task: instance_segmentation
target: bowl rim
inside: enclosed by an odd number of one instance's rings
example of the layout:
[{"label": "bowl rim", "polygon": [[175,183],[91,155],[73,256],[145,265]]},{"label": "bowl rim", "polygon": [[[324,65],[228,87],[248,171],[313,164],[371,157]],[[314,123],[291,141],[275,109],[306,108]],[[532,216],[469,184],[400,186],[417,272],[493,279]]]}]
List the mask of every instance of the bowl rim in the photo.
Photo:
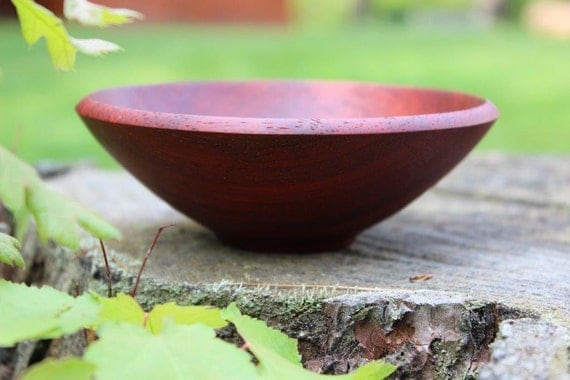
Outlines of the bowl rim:
[{"label": "bowl rim", "polygon": [[[112,87],[93,92],[84,97],[76,106],[76,111],[82,118],[129,126],[210,133],[280,135],[347,135],[400,133],[473,127],[492,122],[499,118],[499,110],[491,101],[468,93],[438,88],[388,84],[360,81],[296,80],[216,80],[214,81],[183,81]],[[225,84],[228,83],[242,84],[293,83],[307,83],[317,85],[323,84],[330,85],[341,84],[374,86],[389,89],[399,89],[407,91],[419,90],[443,94],[467,96],[481,103],[477,105],[459,110],[437,113],[430,113],[410,115],[349,118],[297,118],[241,117],[170,113],[118,106],[94,99],[108,92],[144,88],[204,84]]]}]

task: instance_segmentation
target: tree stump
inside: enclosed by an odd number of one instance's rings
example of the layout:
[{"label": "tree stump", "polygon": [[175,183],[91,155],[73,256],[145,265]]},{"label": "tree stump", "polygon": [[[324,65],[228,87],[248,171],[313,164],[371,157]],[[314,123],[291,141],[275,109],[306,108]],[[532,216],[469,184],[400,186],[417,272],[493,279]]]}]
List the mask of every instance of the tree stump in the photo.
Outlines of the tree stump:
[{"label": "tree stump", "polygon": [[[145,309],[169,300],[182,304],[209,304],[222,307],[235,300],[244,312],[265,320],[298,340],[305,366],[321,373],[344,373],[371,359],[383,358],[399,366],[395,378],[454,378],[509,379],[513,378],[562,379],[569,375],[570,285],[568,279],[570,264],[570,157],[526,157],[475,153],[426,194],[398,214],[362,233],[349,248],[335,252],[302,255],[248,252],[225,246],[209,231],[170,208],[123,171],[107,171],[82,167],[49,181],[54,187],[96,210],[122,230],[124,241],[108,243],[114,291],[130,291],[137,269],[158,227],[175,222],[176,226],[164,231],[147,265],[137,297]],[[103,262],[97,241],[86,237],[82,251],[77,255],[52,246],[42,247],[32,238],[26,245],[26,254],[34,263],[23,276],[73,292],[75,285],[106,293]],[[61,345],[47,352],[55,356],[74,351]]]}]

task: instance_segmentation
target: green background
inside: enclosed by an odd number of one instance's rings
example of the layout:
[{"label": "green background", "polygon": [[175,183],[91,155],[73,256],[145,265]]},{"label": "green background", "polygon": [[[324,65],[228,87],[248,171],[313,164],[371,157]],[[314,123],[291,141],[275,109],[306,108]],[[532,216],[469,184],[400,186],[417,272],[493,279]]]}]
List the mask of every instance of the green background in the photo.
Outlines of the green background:
[{"label": "green background", "polygon": [[492,100],[501,110],[501,118],[476,149],[522,153],[570,153],[570,42],[552,40],[536,36],[513,24],[506,24],[487,29],[453,27],[416,27],[378,22],[355,25],[313,27],[303,23],[278,27],[195,27],[180,25],[142,25],[104,30],[72,29],[72,35],[80,37],[94,36],[109,39],[121,45],[126,51],[101,58],[78,56],[76,71],[68,73],[58,72],[52,68],[43,40],[31,49],[25,45],[15,21],[0,21],[0,66],[3,72],[0,87],[0,144],[14,147],[19,155],[32,162],[42,159],[68,160],[89,159],[108,166],[112,161],[90,135],[74,112],[74,105],[88,92],[111,86],[202,79],[293,78],[356,80],[444,88],[470,92]]}]

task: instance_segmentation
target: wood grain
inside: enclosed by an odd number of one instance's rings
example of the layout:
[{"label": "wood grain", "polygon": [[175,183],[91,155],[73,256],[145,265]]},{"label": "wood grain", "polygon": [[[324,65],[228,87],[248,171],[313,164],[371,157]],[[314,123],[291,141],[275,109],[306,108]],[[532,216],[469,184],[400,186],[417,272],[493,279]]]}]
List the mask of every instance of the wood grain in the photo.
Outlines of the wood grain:
[{"label": "wood grain", "polygon": [[[570,157],[526,157],[485,154],[470,157],[444,180],[400,213],[363,232],[348,249],[317,254],[264,254],[233,249],[220,243],[213,234],[171,209],[124,172],[108,172],[91,169],[78,170],[52,182],[54,186],[99,210],[103,215],[116,223],[125,233],[125,241],[111,244],[117,262],[123,262],[126,269],[137,266],[156,230],[161,225],[176,222],[178,226],[164,233],[144,275],[168,283],[212,284],[225,280],[234,282],[299,285],[305,284],[403,290],[409,292],[427,290],[456,293],[534,311],[563,325],[570,326],[570,281]],[[434,274],[429,281],[410,283],[410,277],[426,273]]]}]

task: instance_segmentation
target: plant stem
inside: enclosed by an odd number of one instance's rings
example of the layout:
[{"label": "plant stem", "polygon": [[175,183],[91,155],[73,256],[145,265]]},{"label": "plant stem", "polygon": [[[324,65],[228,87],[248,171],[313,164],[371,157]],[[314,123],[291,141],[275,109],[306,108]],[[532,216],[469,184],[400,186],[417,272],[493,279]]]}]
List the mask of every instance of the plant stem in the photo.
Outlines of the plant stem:
[{"label": "plant stem", "polygon": [[111,273],[106,250],[105,246],[102,240],[103,239],[99,239],[100,244],[104,260],[105,266],[105,272],[106,280],[107,284],[108,298],[111,298],[113,294]]},{"label": "plant stem", "polygon": [[134,298],[138,289],[139,284],[142,273],[146,265],[147,261],[151,254],[157,242],[160,235],[164,229],[175,226],[175,224],[171,224],[169,225],[161,226],[157,231],[151,244],[144,257],[140,268],[133,288],[130,295]]}]

